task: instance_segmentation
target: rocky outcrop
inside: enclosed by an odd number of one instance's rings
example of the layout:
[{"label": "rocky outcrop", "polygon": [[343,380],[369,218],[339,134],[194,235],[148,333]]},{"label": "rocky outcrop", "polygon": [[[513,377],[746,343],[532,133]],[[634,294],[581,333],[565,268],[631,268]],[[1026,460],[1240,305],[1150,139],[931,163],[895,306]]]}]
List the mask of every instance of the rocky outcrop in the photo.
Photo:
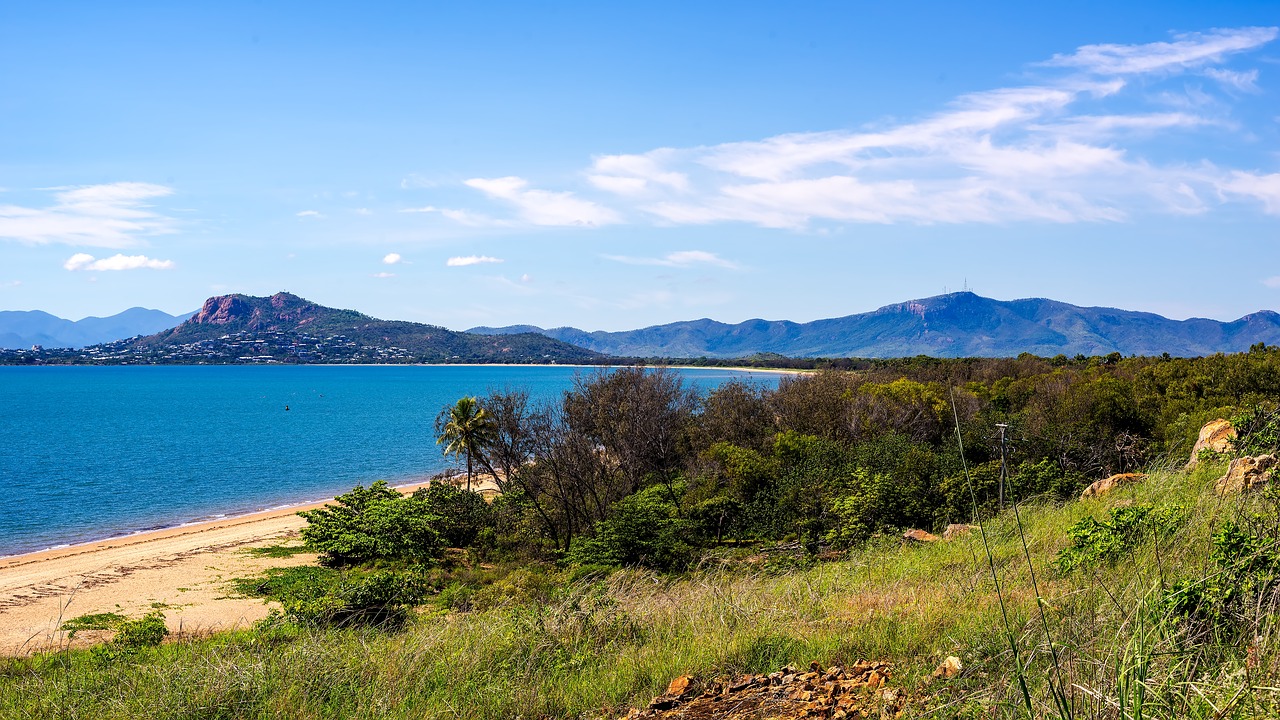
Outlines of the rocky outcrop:
[{"label": "rocky outcrop", "polygon": [[1267,484],[1273,477],[1274,471],[1277,465],[1277,459],[1275,455],[1262,455],[1258,456],[1236,458],[1231,462],[1225,475],[1215,483],[1215,491],[1220,495],[1234,494],[1258,489]]},{"label": "rocky outcrop", "polygon": [[1230,451],[1232,447],[1232,442],[1237,436],[1236,430],[1228,420],[1219,418],[1211,421],[1203,426],[1193,447],[1186,469],[1190,470],[1197,465],[1200,452],[1205,449],[1218,453],[1225,453]]},{"label": "rocky outcrop", "polygon": [[979,526],[964,524],[949,524],[942,535],[943,541],[949,541],[969,534],[973,530]]},{"label": "rocky outcrop", "polygon": [[903,535],[903,540],[912,543],[930,543],[938,541],[940,538],[936,535],[920,529],[912,529],[907,531]]},{"label": "rocky outcrop", "polygon": [[644,709],[633,709],[625,719],[654,718],[693,720],[745,720],[759,718],[782,720],[797,720],[801,718],[840,718],[899,717],[905,703],[905,693],[885,686],[891,675],[891,665],[861,660],[847,667],[833,666],[824,670],[818,663],[811,663],[808,673],[789,666],[768,675],[746,675],[718,678],[703,685],[688,676],[677,677],[668,687],[666,693],[657,697]]},{"label": "rocky outcrop", "polygon": [[228,295],[208,298],[198,312],[187,321],[192,324],[211,325],[226,325],[244,320],[252,312],[253,308],[243,295]]},{"label": "rocky outcrop", "polygon": [[1081,499],[1102,496],[1121,486],[1135,483],[1145,479],[1148,475],[1141,473],[1120,473],[1096,481],[1087,487],[1081,494]]}]

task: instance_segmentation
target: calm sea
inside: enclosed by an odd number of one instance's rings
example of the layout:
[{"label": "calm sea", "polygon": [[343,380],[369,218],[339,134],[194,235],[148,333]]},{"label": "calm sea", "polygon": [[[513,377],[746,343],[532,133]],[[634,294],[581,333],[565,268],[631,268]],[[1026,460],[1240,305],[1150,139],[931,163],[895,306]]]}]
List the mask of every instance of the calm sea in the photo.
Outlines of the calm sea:
[{"label": "calm sea", "polygon": [[[0,556],[332,497],[358,485],[384,478],[393,484],[421,479],[449,467],[434,437],[434,420],[440,409],[458,398],[504,388],[526,389],[534,400],[556,399],[584,369],[567,367],[451,366],[174,367],[0,367]],[[700,369],[679,371],[687,384],[705,390],[734,378],[776,387],[777,374]]]}]

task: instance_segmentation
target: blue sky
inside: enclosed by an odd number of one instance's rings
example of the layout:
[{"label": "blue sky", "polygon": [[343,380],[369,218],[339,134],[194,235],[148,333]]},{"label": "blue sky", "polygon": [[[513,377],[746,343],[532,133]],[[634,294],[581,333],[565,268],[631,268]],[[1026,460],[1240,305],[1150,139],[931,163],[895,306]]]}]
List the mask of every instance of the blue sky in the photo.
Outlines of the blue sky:
[{"label": "blue sky", "polygon": [[521,323],[617,330],[697,317],[813,320],[963,288],[1001,299],[1035,297],[1224,320],[1280,304],[1280,20],[1274,2],[850,3],[208,3],[5,3],[0,14],[0,309],[40,309],[73,319],[141,306],[181,313],[214,294],[292,292],[324,304],[456,328]]}]

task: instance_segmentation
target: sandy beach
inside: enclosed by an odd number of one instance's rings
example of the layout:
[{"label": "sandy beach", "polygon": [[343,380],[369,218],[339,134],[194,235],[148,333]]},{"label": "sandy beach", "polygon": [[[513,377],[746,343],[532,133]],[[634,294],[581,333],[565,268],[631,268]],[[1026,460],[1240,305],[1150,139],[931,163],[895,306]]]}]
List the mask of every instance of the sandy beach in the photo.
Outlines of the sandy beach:
[{"label": "sandy beach", "polygon": [[[306,522],[295,513],[325,505],[319,502],[0,559],[0,655],[13,656],[102,641],[103,633],[79,632],[73,642],[58,628],[62,621],[87,614],[113,612],[135,619],[157,608],[165,613],[167,625],[174,636],[200,635],[249,625],[269,614],[270,606],[257,598],[231,597],[228,583],[231,579],[259,574],[269,568],[314,563],[315,555],[301,554],[286,558],[255,557],[246,550],[256,546],[299,543],[298,533]],[[403,492],[411,492],[426,483],[398,487]]]}]

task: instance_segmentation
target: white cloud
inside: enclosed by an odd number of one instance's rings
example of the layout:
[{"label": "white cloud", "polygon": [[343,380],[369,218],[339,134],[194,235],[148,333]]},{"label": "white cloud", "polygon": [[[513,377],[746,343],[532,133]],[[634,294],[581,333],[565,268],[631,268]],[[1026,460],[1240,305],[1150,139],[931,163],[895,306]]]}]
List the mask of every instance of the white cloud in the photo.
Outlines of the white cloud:
[{"label": "white cloud", "polygon": [[[1260,199],[1267,212],[1280,214],[1280,195],[1275,177],[1218,167],[1206,156],[1187,156],[1185,147],[1201,147],[1207,156],[1226,133],[1240,134],[1239,122],[1230,113],[1242,90],[1256,87],[1258,72],[1222,66],[1231,58],[1275,40],[1277,28],[1241,28],[1180,35],[1168,42],[1128,45],[1088,45],[1039,65],[1038,78],[1021,85],[965,94],[929,116],[854,129],[782,134],[768,138],[686,148],[667,147],[636,154],[596,156],[583,172],[584,188],[605,193],[631,216],[670,225],[740,222],[766,227],[822,230],[822,224],[894,223],[1121,222],[1145,213],[1184,215],[1210,212],[1216,203]],[[493,198],[516,205],[525,224],[562,224],[604,222],[623,222],[623,213],[568,192],[533,191],[524,178],[511,176],[467,181]],[[1182,143],[1183,157],[1170,161],[1147,155],[1152,143]],[[669,258],[612,258],[619,262],[676,264]],[[1216,84],[1187,83],[1179,74],[1212,78]]]},{"label": "white cloud", "polygon": [[622,219],[615,211],[591,201],[578,198],[571,192],[556,192],[537,189],[529,189],[527,181],[518,177],[509,176],[498,178],[476,178],[465,181],[466,185],[514,206],[525,223],[541,226],[578,226],[591,227],[619,223]]},{"label": "white cloud", "polygon": [[1275,27],[1249,27],[1234,29],[1217,29],[1204,33],[1189,33],[1177,35],[1173,42],[1160,42],[1136,45],[1100,44],[1080,47],[1076,52],[1068,55],[1056,55],[1044,65],[1077,68],[1098,74],[1111,75],[1133,74],[1186,69],[1220,61],[1227,55],[1254,49],[1275,39],[1279,30]]},{"label": "white cloud", "polygon": [[461,267],[482,264],[502,263],[504,260],[496,257],[471,255],[473,256],[462,256],[449,258],[446,262],[446,267]]},{"label": "white cloud", "polygon": [[655,187],[683,191],[689,189],[689,178],[687,174],[666,169],[662,166],[676,151],[669,149],[660,149],[641,155],[608,155],[595,158],[588,180],[598,188],[617,194],[628,196],[642,195]]},{"label": "white cloud", "polygon": [[1274,276],[1266,278],[1261,283],[1270,288],[1276,289],[1280,289],[1280,276]]},{"label": "white cloud", "polygon": [[1280,172],[1266,175],[1236,171],[1220,184],[1220,189],[1227,193],[1248,197],[1262,202],[1266,213],[1274,215],[1280,215]]},{"label": "white cloud", "polygon": [[174,232],[175,222],[170,218],[156,212],[147,201],[171,195],[173,190],[165,186],[136,182],[121,182],[108,184],[53,189],[54,204],[47,207],[30,207],[15,205],[0,205],[0,238],[7,238],[30,244],[58,243],[105,248],[124,248],[142,243],[144,237]]},{"label": "white cloud", "polygon": [[383,264],[392,265],[402,262],[402,256],[397,253],[394,252],[386,254],[382,260]]},{"label": "white cloud", "polygon": [[153,259],[143,255],[128,256],[121,254],[117,254],[108,258],[98,259],[88,253],[76,253],[63,264],[64,268],[70,271],[84,270],[89,271],[118,271],[140,269],[166,270],[171,269],[176,265],[170,260]]},{"label": "white cloud", "polygon": [[368,216],[372,215],[372,211],[367,208],[356,208],[353,212],[358,215],[364,216]]},{"label": "white cloud", "polygon": [[382,271],[384,272],[380,272],[372,274],[371,277],[381,279],[396,277],[395,273],[388,272]]},{"label": "white cloud", "polygon": [[434,213],[462,225],[470,227],[504,227],[512,225],[510,222],[493,218],[488,216],[461,209],[441,208],[433,206],[426,206],[419,208],[407,208],[399,211],[403,213]]},{"label": "white cloud", "polygon": [[306,210],[295,213],[297,217],[302,218],[311,217],[320,218],[324,217],[319,211],[313,210]]},{"label": "white cloud", "polygon": [[1226,69],[1210,68],[1204,71],[1205,75],[1227,87],[1243,92],[1258,92],[1257,82],[1259,74],[1257,68],[1243,73]]},{"label": "white cloud", "polygon": [[739,269],[737,264],[722,258],[713,253],[697,250],[671,252],[662,257],[654,258],[612,255],[603,255],[607,259],[625,264],[676,267],[683,268],[698,265],[712,265],[730,269]]},{"label": "white cloud", "polygon": [[0,288],[12,288],[21,286],[23,283],[19,280],[13,280],[7,281],[0,282]]}]

